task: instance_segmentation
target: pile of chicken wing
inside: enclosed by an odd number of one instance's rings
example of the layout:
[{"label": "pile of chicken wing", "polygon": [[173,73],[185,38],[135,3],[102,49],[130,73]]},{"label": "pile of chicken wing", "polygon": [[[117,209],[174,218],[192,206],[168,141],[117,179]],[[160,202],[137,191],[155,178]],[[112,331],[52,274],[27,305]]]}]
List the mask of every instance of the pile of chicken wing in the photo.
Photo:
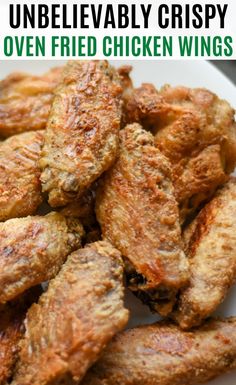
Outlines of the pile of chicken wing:
[{"label": "pile of chicken wing", "polygon": [[[130,75],[131,67],[113,68],[107,61],[71,61],[62,68],[55,68],[42,76],[14,73],[0,82],[0,379],[0,385],[191,385],[206,382],[216,376],[236,368],[236,317],[225,319],[211,318],[212,314],[223,301],[236,280],[236,178],[230,176],[236,165],[236,124],[232,107],[208,90],[166,86],[158,90],[150,83],[134,89]],[[130,314],[123,303],[125,286],[155,313],[162,317],[162,321],[125,330]]]}]

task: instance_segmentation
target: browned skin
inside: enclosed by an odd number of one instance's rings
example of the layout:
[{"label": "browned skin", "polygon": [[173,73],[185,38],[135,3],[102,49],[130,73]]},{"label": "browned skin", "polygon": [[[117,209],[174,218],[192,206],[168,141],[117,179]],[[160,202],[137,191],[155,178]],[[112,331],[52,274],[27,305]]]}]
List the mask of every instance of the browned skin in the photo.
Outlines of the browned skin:
[{"label": "browned skin", "polygon": [[176,290],[188,283],[188,265],[182,247],[178,210],[171,181],[171,172],[169,162],[154,145],[154,139],[152,135],[144,130],[137,124],[133,124],[120,131],[120,148],[118,160],[101,181],[100,187],[97,192],[96,211],[97,217],[102,229],[103,237],[111,241],[113,245],[119,249],[127,261],[127,271],[129,287],[154,308],[163,314],[170,312],[175,299]]},{"label": "browned skin", "polygon": [[113,336],[125,326],[128,319],[128,313],[123,304],[124,289],[122,281],[123,271],[120,253],[107,242],[97,242],[75,252],[69,256],[67,261],[55,279],[50,282],[48,291],[41,298],[38,305],[34,305],[27,314],[26,327],[26,334],[20,355],[19,370],[13,382],[14,385],[36,385],[78,383],[82,378],[87,370],[97,359],[104,348]]},{"label": "browned skin", "polygon": [[193,89],[182,87],[173,88],[168,86],[163,87],[159,93],[152,84],[144,84],[143,86],[135,90],[127,96],[125,106],[126,122],[141,122],[145,128],[152,131],[155,135],[157,147],[166,155],[172,164],[173,178],[177,199],[180,205],[181,213],[181,218],[183,222],[187,215],[196,210],[200,204],[211,196],[219,185],[225,182],[229,173],[234,169],[236,161],[236,127],[234,117],[234,111],[226,101],[219,99],[216,95],[205,89]]},{"label": "browned skin", "polygon": [[[122,105],[125,103],[128,97],[133,90],[133,85],[132,80],[130,76],[130,74],[132,70],[132,66],[126,65],[119,67],[117,70],[119,74],[120,77],[123,90],[122,99]],[[124,108],[123,108],[124,110],[126,109]]]},{"label": "browned skin", "polygon": [[190,328],[199,324],[212,313],[213,313],[226,296],[230,288],[236,282],[236,179],[232,178],[216,195],[211,202],[207,204],[190,226],[190,229],[186,229],[187,236],[185,236],[186,246],[186,251],[190,261],[190,286],[181,292],[177,310],[173,315],[182,328]]},{"label": "browned skin", "polygon": [[40,166],[42,170],[41,178],[43,190],[49,194],[49,203],[52,207],[65,205],[81,196],[84,192],[105,170],[109,168],[115,159],[117,151],[121,114],[121,99],[122,87],[117,71],[104,61],[70,61],[65,68],[62,81],[56,92],[47,127],[45,139]]},{"label": "browned skin", "polygon": [[37,300],[41,292],[40,288],[38,287],[30,291],[29,291],[22,296],[16,300],[5,305],[0,305],[0,385],[6,385],[12,376],[16,361],[18,357],[19,347],[19,342],[23,336],[24,332],[23,321],[25,317],[27,308],[34,302]]},{"label": "browned skin", "polygon": [[73,202],[69,204],[60,211],[64,216],[75,217],[79,219],[84,226],[88,226],[93,224],[95,220],[95,193],[96,187],[86,190],[86,191],[80,198]]},{"label": "browned skin", "polygon": [[95,200],[96,194],[97,182],[95,182],[92,187],[85,192],[78,200],[73,202],[69,204],[59,212],[66,216],[78,218],[82,224],[85,232],[85,236],[83,238],[83,243],[85,244],[95,242],[101,239],[101,232],[100,227],[97,221],[95,213]]},{"label": "browned skin", "polygon": [[40,131],[16,135],[0,143],[0,221],[16,217],[21,217],[34,214],[42,201],[41,187],[40,182],[40,170],[38,166],[38,162],[43,142],[43,133]]},{"label": "browned skin", "polygon": [[38,216],[14,219],[12,219],[0,224],[0,304],[11,300],[30,287],[43,282],[55,276],[66,259],[67,255],[80,246],[83,230],[79,221],[73,218],[66,218],[57,213],[51,213],[43,217]]},{"label": "browned skin", "polygon": [[35,76],[22,73],[13,73],[0,82],[0,137],[8,137],[15,134],[27,131],[41,130],[45,128],[48,118],[50,109],[54,94],[54,90],[60,80],[62,69],[60,68],[54,68],[47,73],[41,76]]},{"label": "browned skin", "polygon": [[96,365],[89,371],[81,385],[194,385],[206,382],[219,375],[236,368],[236,318],[231,318],[224,321],[216,320],[210,320],[202,327],[191,332],[186,332],[182,331],[176,326],[166,322],[143,326],[125,331],[116,336],[105,351]]}]

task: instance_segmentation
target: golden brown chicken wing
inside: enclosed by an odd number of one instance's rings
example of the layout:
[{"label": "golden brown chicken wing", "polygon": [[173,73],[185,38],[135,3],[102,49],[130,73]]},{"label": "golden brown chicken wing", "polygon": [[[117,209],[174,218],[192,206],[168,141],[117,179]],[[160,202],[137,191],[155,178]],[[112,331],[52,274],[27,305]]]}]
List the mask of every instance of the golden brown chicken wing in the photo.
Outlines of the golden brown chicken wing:
[{"label": "golden brown chicken wing", "polygon": [[50,206],[61,206],[78,198],[113,162],[116,156],[118,143],[118,132],[120,127],[121,111],[121,97],[122,87],[117,71],[104,61],[70,61],[65,68],[62,81],[56,92],[47,127],[44,146],[40,163],[42,171],[41,178],[43,191],[48,192]]},{"label": "golden brown chicken wing", "polygon": [[230,288],[236,282],[236,179],[232,178],[201,211],[191,226],[190,231],[186,230],[188,233],[186,238],[188,239],[187,253],[190,263],[190,286],[182,291],[179,301],[178,308],[174,316],[182,328],[190,328],[199,324],[213,312],[224,299]]},{"label": "golden brown chicken wing", "polygon": [[182,87],[173,88],[166,85],[159,93],[153,85],[145,84],[140,88],[135,90],[126,97],[126,101],[124,105],[126,120],[130,122],[140,122],[155,134],[156,145],[168,158],[172,165],[173,181],[181,211],[181,219],[184,220],[188,214],[196,210],[202,202],[212,196],[217,187],[226,181],[229,173],[234,169],[236,162],[236,126],[234,118],[234,111],[226,101],[219,99],[216,95],[205,89],[193,89]]},{"label": "golden brown chicken wing", "polygon": [[35,287],[37,288],[32,289],[16,300],[5,305],[0,305],[0,385],[6,385],[11,378],[13,373],[14,368],[18,357],[19,347],[19,343],[24,333],[23,321],[25,317],[27,308],[34,302],[37,301],[38,297],[41,293],[40,287]]},{"label": "golden brown chicken wing", "polygon": [[42,131],[37,131],[16,135],[0,143],[0,221],[16,217],[21,217],[34,214],[38,207],[42,201],[42,197],[40,181],[40,170],[38,166],[38,162],[43,143],[43,135]]},{"label": "golden brown chicken wing", "polygon": [[122,281],[123,269],[119,252],[107,242],[97,242],[75,252],[69,256],[67,261],[56,278],[49,283],[48,291],[41,297],[38,305],[34,305],[27,314],[26,327],[26,334],[20,355],[19,370],[13,383],[15,385],[27,385],[66,384],[78,384],[87,370],[97,359],[101,352],[113,336],[125,326],[128,318],[128,312],[124,309],[123,300],[124,291]]},{"label": "golden brown chicken wing", "polygon": [[0,304],[12,299],[30,287],[43,282],[55,276],[65,261],[67,256],[72,251],[80,247],[83,230],[79,221],[74,218],[66,218],[58,213],[51,213],[43,217],[38,216],[15,219],[11,219],[3,223],[0,223]]},{"label": "golden brown chicken wing", "polygon": [[59,82],[62,70],[61,68],[54,68],[47,73],[41,76],[35,76],[22,73],[13,73],[0,82],[0,137],[8,137],[15,134],[27,131],[38,130],[45,129],[54,94],[54,90],[58,83]]},{"label": "golden brown chicken wing", "polygon": [[143,326],[125,331],[117,335],[109,345],[98,362],[89,371],[80,385],[194,385],[206,382],[215,377],[236,368],[236,318],[231,318],[224,321],[216,320],[210,320],[202,327],[191,332],[186,332],[179,330],[177,326],[164,322],[159,323],[153,325]]},{"label": "golden brown chicken wing", "polygon": [[101,181],[100,187],[97,192],[96,212],[98,220],[101,226],[103,237],[111,241],[113,245],[119,249],[127,262],[126,268],[129,286],[133,290],[154,309],[164,314],[168,313],[171,309],[175,300],[176,291],[188,282],[188,264],[182,249],[181,236],[177,204],[174,195],[171,179],[171,169],[168,161],[154,145],[154,139],[152,135],[144,130],[137,124],[133,124],[120,131],[120,150],[118,160]]}]

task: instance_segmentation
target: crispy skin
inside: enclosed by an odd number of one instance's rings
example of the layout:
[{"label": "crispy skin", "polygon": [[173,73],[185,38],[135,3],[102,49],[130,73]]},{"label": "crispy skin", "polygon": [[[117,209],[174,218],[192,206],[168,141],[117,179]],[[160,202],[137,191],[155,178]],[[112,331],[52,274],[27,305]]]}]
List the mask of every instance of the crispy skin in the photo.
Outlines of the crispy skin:
[{"label": "crispy skin", "polygon": [[0,137],[8,137],[15,134],[27,131],[31,131],[45,129],[54,94],[54,90],[58,83],[61,75],[62,69],[60,68],[53,68],[47,73],[41,76],[35,76],[22,73],[13,73],[0,82]]},{"label": "crispy skin", "polygon": [[153,85],[148,83],[144,83],[141,87],[130,90],[130,92],[124,95],[124,104],[123,108],[124,114],[124,120],[125,124],[129,124],[135,122],[142,124],[145,129],[151,130],[155,128],[157,124],[161,117],[164,118],[168,116],[168,105],[164,101],[163,97],[159,94],[156,89]]},{"label": "crispy skin", "polygon": [[122,97],[122,113],[121,126],[124,127],[125,127],[126,123],[126,115],[125,110],[126,112],[126,107],[124,106],[129,98],[133,90],[133,85],[132,80],[130,76],[130,72],[132,71],[132,66],[126,65],[125,65],[118,68],[118,72],[120,77],[123,90]]},{"label": "crispy skin", "polygon": [[97,242],[75,252],[69,256],[67,261],[56,278],[50,282],[48,291],[41,298],[38,305],[34,305],[27,314],[26,327],[26,336],[22,344],[22,349],[20,354],[19,371],[15,378],[14,385],[37,385],[75,383],[80,381],[89,367],[96,361],[101,352],[113,336],[125,326],[128,318],[128,313],[123,304],[124,291],[122,281],[122,263],[119,252],[107,242]]},{"label": "crispy skin", "polygon": [[80,219],[81,222],[84,226],[88,226],[93,225],[96,219],[95,216],[95,201],[96,187],[88,189],[78,200],[77,200],[69,204],[64,208],[60,211],[64,216],[74,217]]},{"label": "crispy skin", "polygon": [[189,287],[182,291],[179,301],[178,309],[174,314],[175,319],[179,322],[180,326],[187,329],[200,324],[202,320],[210,315],[224,299],[230,288],[235,283],[236,277],[236,179],[232,178],[216,195],[212,201],[206,205],[197,217],[189,229],[186,230],[187,254],[190,259],[190,270],[191,278]]},{"label": "crispy skin", "polygon": [[185,332],[180,330],[177,326],[164,322],[158,324],[143,326],[125,331],[116,336],[105,351],[101,358],[88,373],[80,385],[194,385],[206,382],[215,377],[236,368],[236,318],[232,318],[224,321],[216,320],[210,320],[202,327],[191,332]]},{"label": "crispy skin", "polygon": [[19,343],[24,333],[23,321],[25,317],[27,308],[34,302],[38,299],[38,297],[41,293],[40,287],[35,287],[37,288],[32,289],[16,300],[5,305],[0,305],[0,385],[6,385],[12,376],[16,361],[18,357],[19,347]]},{"label": "crispy skin", "polygon": [[95,211],[95,200],[96,194],[97,182],[95,182],[92,187],[85,192],[78,200],[69,204],[64,208],[60,212],[65,216],[73,217],[78,218],[81,222],[83,226],[85,233],[83,240],[83,244],[92,243],[101,240],[101,230],[96,218]]},{"label": "crispy skin", "polygon": [[38,166],[38,162],[43,143],[43,135],[42,131],[37,131],[16,135],[0,143],[0,221],[16,217],[22,217],[34,214],[42,201],[41,187],[40,182],[40,170]]},{"label": "crispy skin", "polygon": [[113,168],[109,170],[103,179],[97,192],[96,211],[98,220],[101,226],[103,237],[111,241],[113,245],[119,249],[127,261],[127,272],[130,288],[146,301],[156,310],[164,314],[172,309],[176,291],[187,283],[188,277],[188,268],[186,259],[182,250],[182,246],[177,204],[175,200],[171,179],[171,170],[167,160],[154,145],[154,138],[137,124],[133,124],[120,131],[120,150],[119,157]]},{"label": "crispy skin", "polygon": [[80,246],[83,232],[82,227],[79,221],[73,218],[66,218],[58,213],[51,213],[43,217],[38,216],[15,219],[11,219],[3,223],[0,223],[0,304],[12,299],[30,287],[43,282],[55,276],[66,259],[67,255]]},{"label": "crispy skin", "polygon": [[180,205],[182,222],[214,193],[217,187],[226,181],[229,173],[234,169],[236,162],[236,126],[234,118],[234,111],[226,101],[219,99],[216,95],[205,89],[193,89],[182,87],[173,88],[166,85],[159,93],[152,84],[144,84],[143,86],[135,90],[127,96],[125,106],[126,120],[130,122],[141,122],[145,128],[150,130],[155,134],[156,145],[168,158],[172,164],[173,180],[177,199]]},{"label": "crispy skin", "polygon": [[121,100],[122,87],[117,71],[104,61],[70,61],[65,68],[62,82],[56,92],[47,127],[44,146],[40,163],[42,171],[41,178],[43,191],[48,192],[50,205],[54,207],[64,205],[78,198],[104,171],[110,167],[116,156],[118,144],[118,132],[120,127],[121,111]]},{"label": "crispy skin", "polygon": [[133,85],[132,80],[130,76],[130,74],[132,70],[132,66],[128,65],[124,65],[120,67],[117,70],[121,79],[122,86],[123,90],[125,93],[128,91],[133,89]]}]

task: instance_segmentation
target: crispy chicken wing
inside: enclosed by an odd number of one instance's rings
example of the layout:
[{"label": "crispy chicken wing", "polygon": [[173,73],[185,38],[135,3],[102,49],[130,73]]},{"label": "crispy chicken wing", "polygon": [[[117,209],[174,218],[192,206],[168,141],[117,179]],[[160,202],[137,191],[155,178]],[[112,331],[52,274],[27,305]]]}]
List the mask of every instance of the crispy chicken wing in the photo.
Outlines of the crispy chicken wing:
[{"label": "crispy chicken wing", "polygon": [[170,312],[175,300],[176,291],[187,283],[188,277],[188,267],[186,258],[182,250],[182,246],[177,204],[174,195],[171,179],[171,172],[169,162],[154,145],[154,139],[152,135],[144,130],[137,124],[133,124],[120,131],[120,150],[118,160],[102,179],[97,194],[96,209],[97,217],[102,229],[103,237],[112,242],[114,246],[118,248],[127,261],[127,272],[129,287],[134,291],[154,309],[164,314]]},{"label": "crispy chicken wing", "polygon": [[67,383],[71,385],[80,381],[89,367],[96,361],[101,352],[113,336],[125,326],[128,318],[128,312],[124,309],[123,300],[124,291],[122,281],[123,270],[120,253],[107,242],[97,242],[75,252],[69,256],[67,261],[55,279],[50,282],[48,290],[41,298],[38,305],[34,305],[27,314],[26,327],[26,334],[20,355],[19,370],[13,383],[15,385],[30,385],[63,384]]},{"label": "crispy chicken wing", "polygon": [[22,217],[34,214],[38,207],[42,201],[41,187],[40,182],[40,170],[38,166],[38,162],[43,142],[43,135],[42,131],[37,131],[16,135],[0,143],[0,221],[16,217]]},{"label": "crispy chicken wing", "polygon": [[173,178],[177,199],[180,205],[182,222],[188,214],[196,210],[202,202],[212,196],[217,187],[226,181],[229,173],[234,169],[236,162],[236,126],[234,118],[234,111],[226,101],[219,99],[216,95],[205,89],[193,89],[182,87],[173,88],[166,85],[159,93],[152,84],[145,84],[128,95],[124,104],[126,120],[130,122],[140,122],[155,134],[156,145],[168,158],[172,164]]},{"label": "crispy chicken wing", "polygon": [[43,217],[38,216],[15,219],[11,219],[3,223],[0,223],[0,304],[12,299],[30,287],[43,282],[55,276],[66,259],[67,255],[72,251],[80,247],[83,230],[79,221],[74,218],[66,218],[58,213],[51,213]]},{"label": "crispy chicken wing", "polygon": [[182,291],[179,301],[178,309],[174,314],[175,319],[177,320],[182,328],[190,328],[201,323],[201,321],[212,313],[224,299],[230,288],[236,282],[236,179],[232,178],[223,188],[219,190],[211,202],[206,205],[199,214],[191,226],[190,231],[186,230],[188,233],[186,239],[188,239],[187,253],[190,259],[190,286]]},{"label": "crispy chicken wing", "polygon": [[54,94],[54,90],[59,81],[62,70],[61,68],[54,68],[47,73],[41,76],[35,76],[22,73],[13,73],[0,82],[0,137],[8,137],[15,134],[28,131],[45,129]]},{"label": "crispy chicken wing", "polygon": [[24,334],[24,330],[23,323],[26,313],[27,308],[34,302],[37,300],[41,292],[40,288],[38,287],[29,291],[22,296],[16,300],[5,305],[0,305],[0,385],[6,385],[12,376],[16,361],[17,361],[19,349],[19,343]]},{"label": "crispy chicken wing", "polygon": [[43,191],[48,192],[50,206],[62,206],[79,197],[113,162],[116,156],[118,143],[118,132],[120,127],[121,111],[121,98],[122,88],[118,72],[105,61],[70,61],[65,68],[62,81],[56,92],[47,127],[44,146],[40,163],[42,171],[41,178]]},{"label": "crispy chicken wing", "polygon": [[221,374],[236,368],[236,318],[232,318],[224,321],[216,320],[210,320],[202,327],[191,332],[186,332],[179,330],[177,326],[164,322],[128,330],[117,335],[109,345],[100,359],[88,373],[80,385],[193,385],[203,383]]}]

